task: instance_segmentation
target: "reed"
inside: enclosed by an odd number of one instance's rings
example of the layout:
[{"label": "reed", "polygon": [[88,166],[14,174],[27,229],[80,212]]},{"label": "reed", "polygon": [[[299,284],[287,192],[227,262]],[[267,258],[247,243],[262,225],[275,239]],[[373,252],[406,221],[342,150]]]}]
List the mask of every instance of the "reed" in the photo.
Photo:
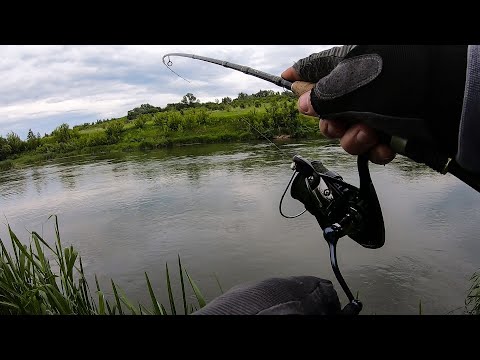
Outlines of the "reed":
[{"label": "reed", "polygon": [[[31,232],[30,244],[23,244],[18,238],[9,225],[7,227],[13,251],[9,252],[1,238],[0,240],[1,251],[0,256],[0,315],[46,315],[50,314],[71,315],[122,315],[126,314],[141,315],[179,315],[175,307],[175,299],[169,271],[166,263],[166,279],[168,296],[170,304],[170,312],[167,311],[164,305],[158,302],[147,273],[145,275],[147,288],[150,295],[151,303],[149,307],[140,304],[135,305],[129,300],[120,287],[111,279],[113,298],[108,299],[104,290],[102,290],[95,274],[95,290],[91,291],[85,275],[80,254],[72,246],[64,247],[61,240],[57,216],[54,216],[55,242],[51,245],[35,232]],[[178,270],[180,275],[183,310],[183,315],[188,315],[197,309],[196,305],[187,303],[187,298],[185,288],[186,278],[191,287],[198,303],[199,308],[205,306],[206,302],[199,288],[184,268],[178,256]]]}]

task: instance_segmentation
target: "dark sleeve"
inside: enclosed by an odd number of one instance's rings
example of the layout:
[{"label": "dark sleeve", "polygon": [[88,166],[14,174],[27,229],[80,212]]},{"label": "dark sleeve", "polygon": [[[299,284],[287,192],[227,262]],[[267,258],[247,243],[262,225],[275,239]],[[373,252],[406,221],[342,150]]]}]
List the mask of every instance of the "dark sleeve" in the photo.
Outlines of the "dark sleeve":
[{"label": "dark sleeve", "polygon": [[271,278],[255,283],[238,285],[212,301],[204,307],[191,315],[330,315],[337,314],[341,311],[339,299],[331,281],[311,276],[296,276],[284,278]]},{"label": "dark sleeve", "polygon": [[459,131],[458,146],[458,150],[456,158],[458,164],[467,170],[476,173],[480,173],[480,45],[470,45],[468,48],[468,54],[465,89],[462,113]]}]

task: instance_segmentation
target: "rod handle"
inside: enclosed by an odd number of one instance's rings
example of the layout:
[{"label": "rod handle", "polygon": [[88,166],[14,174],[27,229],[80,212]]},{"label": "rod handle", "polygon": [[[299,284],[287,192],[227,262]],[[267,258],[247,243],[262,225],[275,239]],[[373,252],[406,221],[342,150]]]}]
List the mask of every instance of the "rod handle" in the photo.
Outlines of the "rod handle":
[{"label": "rod handle", "polygon": [[315,83],[306,82],[302,81],[295,81],[292,85],[291,90],[299,97],[306,92],[310,91],[315,85]]}]

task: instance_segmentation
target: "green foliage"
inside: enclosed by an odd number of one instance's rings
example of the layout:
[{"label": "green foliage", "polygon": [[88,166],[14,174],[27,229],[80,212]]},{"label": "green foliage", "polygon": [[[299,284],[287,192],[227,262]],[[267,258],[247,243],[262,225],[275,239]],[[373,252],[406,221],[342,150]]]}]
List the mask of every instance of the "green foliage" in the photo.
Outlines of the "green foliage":
[{"label": "green foliage", "polygon": [[[13,251],[9,253],[2,239],[0,239],[0,315],[122,315],[128,313],[135,315],[169,315],[163,304],[159,303],[147,274],[145,273],[147,289],[153,305],[150,309],[140,304],[136,306],[127,298],[121,288],[111,280],[113,299],[106,296],[107,292],[101,289],[96,274],[94,296],[91,292],[90,287],[84,272],[81,256],[73,246],[64,247],[61,240],[57,217],[54,216],[55,240],[53,244],[46,241],[37,233],[33,231],[29,243],[25,244],[20,241],[9,225],[7,227]],[[205,306],[206,302],[198,287],[181,264],[180,257],[178,257],[178,267],[181,283],[183,313],[186,315],[197,309],[194,305],[187,306],[187,296],[184,284],[184,274],[188,280],[200,308]],[[167,290],[172,314],[176,314],[175,300],[170,274],[166,263],[166,276]]]},{"label": "green foliage", "polygon": [[135,108],[132,110],[128,111],[127,118],[129,120],[133,120],[140,116],[141,115],[146,114],[150,114],[155,113],[160,111],[162,110],[158,107],[153,106],[149,104],[143,104],[139,107]]},{"label": "green foliage", "polygon": [[196,120],[199,125],[204,125],[208,124],[208,123],[210,116],[206,109],[204,108],[200,108],[202,109],[197,110],[196,115]]},{"label": "green foliage", "polygon": [[11,160],[2,160],[4,161],[0,161],[0,170],[5,171],[9,170],[14,167],[13,161]]},{"label": "green foliage", "polygon": [[199,103],[199,101],[192,93],[188,93],[182,98],[181,103],[187,106],[191,106],[197,103]]},{"label": "green foliage", "polygon": [[16,133],[12,132],[11,132],[9,133],[8,133],[6,138],[6,142],[10,147],[12,155],[13,154],[17,154],[21,152],[25,149],[25,144]]},{"label": "green foliage", "polygon": [[40,134],[36,135],[35,135],[31,129],[29,129],[29,133],[28,131],[26,146],[28,150],[35,150],[41,143],[41,139]]},{"label": "green foliage", "polygon": [[134,124],[135,128],[140,129],[141,129],[145,128],[148,118],[146,115],[140,115],[140,116],[136,118]]},{"label": "green foliage", "polygon": [[152,116],[153,122],[155,126],[159,126],[161,127],[166,126],[168,116],[167,113],[161,112],[163,113],[157,113]]},{"label": "green foliage", "polygon": [[183,129],[183,119],[181,114],[177,111],[171,111],[167,113],[166,114],[166,130],[169,131],[182,131]]},{"label": "green foliage", "polygon": [[105,129],[105,134],[108,142],[112,144],[117,143],[119,142],[124,129],[124,125],[123,122],[119,121],[112,121],[107,124],[107,125]]},{"label": "green foliage", "polygon": [[155,142],[151,140],[142,140],[139,144],[138,146],[140,150],[151,150],[156,148],[157,146]]},{"label": "green foliage", "polygon": [[196,111],[193,109],[188,110],[184,111],[181,122],[182,128],[184,130],[192,130],[198,126],[197,117]]},{"label": "green foliage", "polygon": [[73,139],[77,138],[78,136],[78,132],[71,129],[70,129],[68,124],[64,123],[63,123],[55,129],[52,133],[53,138],[59,143],[66,143]]},{"label": "green foliage", "polygon": [[[88,123],[85,123],[81,125],[77,125],[73,127],[73,129],[82,130],[86,129],[90,127],[90,123],[86,122]],[[94,121],[93,123],[92,121],[92,125],[95,125]]]},{"label": "green foliage", "polygon": [[[6,142],[6,140],[0,137],[0,155],[0,160],[5,160],[11,153],[12,155],[12,149],[10,145]],[[4,140],[4,142],[1,141],[2,140]]]},{"label": "green foliage", "polygon": [[110,143],[109,139],[107,137],[106,132],[97,132],[89,134],[85,137],[86,146],[91,147],[106,145]]}]

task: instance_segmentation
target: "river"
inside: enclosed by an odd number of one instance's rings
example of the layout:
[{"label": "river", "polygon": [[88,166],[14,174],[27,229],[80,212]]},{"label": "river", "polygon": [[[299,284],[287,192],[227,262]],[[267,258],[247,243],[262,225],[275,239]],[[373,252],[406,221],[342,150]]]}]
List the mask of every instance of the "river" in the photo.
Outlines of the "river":
[{"label": "river", "polygon": [[[89,282],[96,273],[100,282],[110,294],[109,282],[112,278],[132,301],[150,307],[144,272],[148,274],[165,307],[169,301],[165,294],[165,263],[169,264],[175,291],[178,296],[177,255],[208,300],[220,294],[219,284],[225,290],[239,283],[277,276],[312,275],[333,280],[343,305],[346,298],[335,278],[329,262],[327,245],[313,216],[307,213],[296,219],[285,219],[278,212],[279,200],[291,176],[291,154],[297,153],[310,160],[322,160],[326,166],[342,175],[346,181],[358,186],[356,158],[345,153],[335,141],[316,141],[281,144],[282,152],[267,143],[194,145],[141,153],[71,157],[56,160],[44,165],[2,172],[0,176],[0,200],[3,223],[0,228],[0,237],[8,244],[7,221],[23,242],[28,242],[28,231],[36,230],[48,241],[54,241],[53,221],[47,216],[57,214],[62,241],[66,246],[71,244],[79,251]],[[470,284],[470,276],[480,265],[480,240],[477,235],[480,228],[480,195],[451,175],[441,175],[400,156],[386,166],[370,164],[371,175],[382,207],[386,231],[386,244],[378,250],[365,249],[345,236],[339,241],[338,250],[340,268],[348,284],[364,304],[363,314],[418,314],[420,301],[423,314],[460,313]],[[286,195],[285,212],[292,214],[301,210],[301,204]]]}]

